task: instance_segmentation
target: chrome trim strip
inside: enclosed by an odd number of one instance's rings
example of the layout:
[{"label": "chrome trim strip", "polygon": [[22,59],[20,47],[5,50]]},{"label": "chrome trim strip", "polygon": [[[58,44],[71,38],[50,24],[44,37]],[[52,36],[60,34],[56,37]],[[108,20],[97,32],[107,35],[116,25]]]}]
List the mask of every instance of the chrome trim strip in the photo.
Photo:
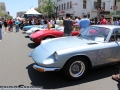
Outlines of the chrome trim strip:
[{"label": "chrome trim strip", "polygon": [[34,70],[35,69],[40,68],[40,69],[44,69],[44,72],[49,71],[59,71],[61,69],[59,68],[47,68],[39,66],[35,64],[36,65],[33,65]]}]

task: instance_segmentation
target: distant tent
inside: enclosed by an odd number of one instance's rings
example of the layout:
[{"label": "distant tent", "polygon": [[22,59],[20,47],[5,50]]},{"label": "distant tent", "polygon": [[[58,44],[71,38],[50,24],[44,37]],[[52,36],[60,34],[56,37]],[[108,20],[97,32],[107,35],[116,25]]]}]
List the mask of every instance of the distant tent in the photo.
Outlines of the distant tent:
[{"label": "distant tent", "polygon": [[25,14],[32,14],[35,15],[33,14],[38,15],[42,15],[42,14],[38,12],[33,8],[29,9]]}]

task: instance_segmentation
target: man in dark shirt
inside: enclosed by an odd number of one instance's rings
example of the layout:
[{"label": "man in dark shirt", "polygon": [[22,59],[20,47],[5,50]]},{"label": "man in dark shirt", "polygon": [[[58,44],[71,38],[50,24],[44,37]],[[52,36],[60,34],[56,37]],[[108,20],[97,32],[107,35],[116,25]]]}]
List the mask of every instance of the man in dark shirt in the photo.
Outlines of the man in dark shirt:
[{"label": "man in dark shirt", "polygon": [[63,22],[64,28],[64,36],[71,36],[72,34],[72,30],[73,22],[71,18],[70,19],[70,14],[66,14],[66,18]]},{"label": "man in dark shirt", "polygon": [[0,20],[0,42],[2,39],[2,20]]}]

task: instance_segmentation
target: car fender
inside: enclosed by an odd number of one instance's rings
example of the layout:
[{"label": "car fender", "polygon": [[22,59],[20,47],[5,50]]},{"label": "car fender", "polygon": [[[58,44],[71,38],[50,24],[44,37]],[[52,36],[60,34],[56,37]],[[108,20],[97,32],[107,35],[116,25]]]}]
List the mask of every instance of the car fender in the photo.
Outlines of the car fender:
[{"label": "car fender", "polygon": [[44,35],[43,39],[49,36],[56,37],[55,35],[51,34],[46,34],[48,35]]}]

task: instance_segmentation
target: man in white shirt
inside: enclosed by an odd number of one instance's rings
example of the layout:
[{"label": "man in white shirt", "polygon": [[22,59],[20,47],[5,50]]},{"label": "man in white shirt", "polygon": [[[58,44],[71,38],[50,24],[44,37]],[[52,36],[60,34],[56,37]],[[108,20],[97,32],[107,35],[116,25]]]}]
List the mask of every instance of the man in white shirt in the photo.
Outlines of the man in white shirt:
[{"label": "man in white shirt", "polygon": [[75,22],[79,25],[80,20],[79,20],[77,16],[75,19]]}]

